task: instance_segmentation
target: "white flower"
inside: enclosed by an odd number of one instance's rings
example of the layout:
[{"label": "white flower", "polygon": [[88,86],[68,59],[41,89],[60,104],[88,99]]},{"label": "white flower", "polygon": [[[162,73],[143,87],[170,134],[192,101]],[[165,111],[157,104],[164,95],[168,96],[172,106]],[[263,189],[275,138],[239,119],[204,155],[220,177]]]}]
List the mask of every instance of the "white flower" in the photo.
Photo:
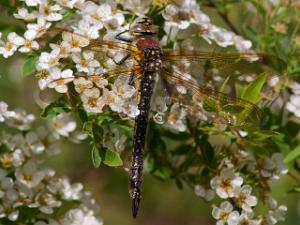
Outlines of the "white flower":
[{"label": "white flower", "polygon": [[138,114],[139,116],[140,110],[138,108],[137,102],[134,100],[126,100],[128,101],[124,101],[122,105],[122,112],[126,115],[131,118],[135,118]]},{"label": "white flower", "polygon": [[212,189],[216,190],[217,195],[222,198],[226,198],[233,197],[235,196],[234,189],[241,186],[243,182],[243,178],[241,176],[234,174],[234,172],[232,168],[226,168],[222,169],[220,176],[214,177],[211,181],[210,186],[211,184]]},{"label": "white flower", "polygon": [[52,50],[51,53],[46,52],[42,52],[37,63],[36,67],[39,71],[42,70],[49,70],[53,67],[57,65],[58,65],[59,61],[59,54],[60,54],[59,50],[55,49],[56,50]]},{"label": "white flower", "polygon": [[241,225],[259,225],[263,224],[261,222],[263,221],[259,220],[256,220],[252,219],[253,215],[249,213],[243,212],[242,213],[239,217],[238,220],[238,224]]},{"label": "white flower", "polygon": [[61,195],[64,200],[78,200],[80,199],[82,194],[81,192],[83,188],[83,185],[81,183],[77,183],[71,184],[67,178],[63,178],[62,182],[62,186],[60,191]]},{"label": "white flower", "polygon": [[187,111],[177,103],[176,103],[171,106],[171,107],[169,115],[167,119],[168,124],[174,129],[175,129],[182,132],[186,130],[186,125],[184,122],[185,119],[187,115]]},{"label": "white flower", "polygon": [[8,207],[0,205],[0,218],[7,218],[11,221],[16,221],[18,219],[19,215],[19,211],[15,209],[12,209],[9,205]]},{"label": "white flower", "polygon": [[300,117],[300,96],[298,95],[291,95],[290,98],[289,102],[286,105],[287,110],[295,114],[295,116]]},{"label": "white flower", "polygon": [[170,29],[186,29],[190,24],[190,20],[187,18],[180,18],[179,15],[183,10],[181,9],[183,8],[172,4],[170,4],[166,6],[164,11],[162,14],[162,15],[166,21],[165,24],[166,25],[165,27],[168,31],[167,27],[170,27]]},{"label": "white flower", "polygon": [[32,126],[33,121],[35,120],[35,116],[31,114],[27,114],[24,110],[15,110],[14,112],[14,116],[8,118],[7,123],[8,126],[14,127],[20,130],[29,130]]},{"label": "white flower", "polygon": [[[5,194],[6,194],[8,190],[13,188],[14,183],[12,178],[8,177],[4,177],[1,179],[0,188],[0,198],[3,198]],[[14,197],[12,198],[17,199],[13,196],[10,197]]]},{"label": "white flower", "polygon": [[45,20],[53,22],[54,21],[58,21],[62,19],[64,17],[59,12],[62,8],[58,4],[52,5],[51,6],[48,0],[41,0],[41,3],[39,9],[39,13],[41,17],[45,18]]},{"label": "white flower", "polygon": [[70,9],[74,8],[74,7],[77,2],[77,0],[56,0],[56,2],[60,4],[62,6],[68,8],[72,8]]},{"label": "white flower", "polygon": [[66,137],[68,137],[69,136],[71,132],[75,131],[75,130],[77,126],[76,122],[67,114],[60,114],[50,121],[49,122],[49,126],[51,130],[52,130],[59,135]]},{"label": "white flower", "polygon": [[78,22],[78,27],[72,26],[74,27],[72,27],[75,32],[81,35],[83,35],[91,39],[95,39],[99,38],[99,31],[102,27],[101,25],[97,24],[90,24],[87,20],[83,19]]},{"label": "white flower", "polygon": [[228,31],[222,28],[220,28],[216,26],[212,25],[210,28],[208,35],[209,38],[214,40],[219,46],[223,47],[227,47],[234,44],[233,37],[234,39],[234,33]]},{"label": "white flower", "polygon": [[107,29],[117,29],[120,25],[124,23],[125,20],[123,14],[119,13],[115,13],[116,10],[113,11],[112,6],[108,4],[104,3],[100,5],[98,5],[90,1],[84,3],[81,8],[81,12],[80,12],[85,20],[94,25],[97,25],[100,30],[104,25]]},{"label": "white flower", "polygon": [[[292,82],[289,86],[292,90],[295,95],[300,95],[300,84],[296,82]],[[275,78],[272,79],[276,79],[276,77],[278,81],[277,81],[278,83],[280,79],[277,75]]]},{"label": "white flower", "polygon": [[[104,78],[101,78],[101,76],[98,77],[94,76],[92,77],[91,78],[91,79],[95,85],[101,89],[104,89],[108,84],[108,80]],[[97,68],[97,74],[99,71],[99,73],[103,72],[98,70],[101,68]]]},{"label": "white flower", "polygon": [[14,32],[10,32],[7,37],[7,41],[5,45],[4,46],[0,46],[0,54],[4,56],[3,57],[7,58],[12,55],[13,55],[15,51],[16,51],[18,47],[24,44],[24,39]]},{"label": "white flower", "polygon": [[137,15],[140,16],[144,16],[148,11],[152,1],[150,0],[123,0],[122,2],[125,9],[128,9],[133,12]]},{"label": "white flower", "polygon": [[136,92],[135,86],[129,85],[129,78],[125,78],[121,76],[117,78],[112,86],[112,91],[116,94],[122,98],[127,99],[132,97]]},{"label": "white flower", "polygon": [[54,88],[57,92],[61,93],[65,93],[69,90],[68,89],[66,84],[73,81],[74,77],[73,75],[73,71],[71,69],[67,69],[62,71],[57,67],[55,67],[50,69],[50,75],[52,80],[48,85],[49,88]]},{"label": "white flower", "polygon": [[109,149],[120,153],[124,150],[126,145],[127,137],[126,135],[122,134],[119,129],[115,128],[111,129],[113,130],[105,130],[105,132],[104,136],[110,137],[108,138],[104,138],[103,143],[104,146]]},{"label": "white flower", "polygon": [[76,53],[72,55],[72,60],[76,63],[76,67],[78,72],[84,72],[88,74],[93,74],[95,70],[95,68],[100,66],[100,63],[96,60],[94,58],[94,54],[93,52],[85,51],[82,54],[82,55],[79,53],[76,54]]},{"label": "white flower", "polygon": [[33,154],[38,154],[42,153],[45,149],[45,147],[35,132],[31,131],[26,134],[23,142],[21,145],[22,150],[24,151],[27,156],[31,156]]},{"label": "white flower", "polygon": [[14,113],[16,112],[10,111],[7,110],[8,106],[5,102],[1,101],[0,102],[0,122],[4,122],[6,118],[12,117],[16,114]]},{"label": "white flower", "polygon": [[20,47],[19,51],[23,53],[25,53],[29,52],[33,49],[38,49],[39,47],[39,45],[37,41],[34,41],[34,40],[37,36],[37,32],[34,30],[27,30],[24,34],[25,39],[24,43],[22,47]]},{"label": "white flower", "polygon": [[35,187],[40,184],[40,183],[43,179],[45,177],[45,173],[37,170],[37,166],[35,162],[33,160],[26,162],[26,164],[24,166],[16,168],[15,175],[18,181],[22,183],[31,188]]},{"label": "white flower", "polygon": [[77,34],[75,34],[67,32],[63,32],[62,36],[63,42],[62,40],[61,46],[66,48],[70,52],[81,52],[81,48],[86,47],[89,43],[89,39],[81,35]]},{"label": "white flower", "polygon": [[25,1],[26,5],[29,6],[36,6],[40,4],[41,2],[41,0],[23,0],[21,1]]},{"label": "white flower", "polygon": [[288,208],[284,205],[282,205],[278,206],[278,204],[276,200],[270,197],[267,200],[268,205],[270,209],[266,217],[266,221],[270,224],[272,225],[277,223],[279,221],[285,221],[285,216],[287,209]]},{"label": "white flower", "polygon": [[103,98],[105,102],[105,104],[109,105],[110,109],[116,112],[121,113],[123,111],[123,107],[122,106],[124,103],[124,99],[123,99],[113,91],[109,91],[106,89],[104,89],[103,92]]},{"label": "white flower", "polygon": [[234,46],[235,44],[236,48],[239,52],[247,52],[250,48],[251,50],[252,45],[252,42],[248,40],[245,40],[240,36],[235,35],[233,38]]},{"label": "white flower", "polygon": [[46,214],[53,214],[53,208],[60,207],[62,204],[62,202],[56,199],[52,194],[40,192],[37,195],[35,198],[33,203],[28,206],[31,208],[39,208],[40,211]]},{"label": "white flower", "polygon": [[53,52],[59,52],[58,54],[60,58],[65,58],[69,57],[70,53],[68,49],[60,44],[59,45],[57,44],[50,43],[50,46]]},{"label": "white flower", "polygon": [[77,209],[72,209],[66,213],[66,214],[62,220],[61,219],[61,224],[64,225],[102,225],[103,223],[103,222],[99,220],[94,216],[92,211],[85,211],[79,208]]},{"label": "white flower", "polygon": [[20,8],[19,7],[18,12],[13,14],[15,18],[25,20],[26,22],[31,21],[32,21],[37,18],[37,12],[35,11],[33,11],[29,13],[28,10],[29,9],[24,8]]},{"label": "white flower", "polygon": [[102,112],[102,109],[105,105],[105,98],[104,96],[100,96],[100,92],[98,88],[90,88],[92,89],[87,89],[82,93],[84,94],[80,95],[81,99],[83,103],[83,106],[87,112],[91,112],[98,113]]},{"label": "white flower", "polygon": [[74,82],[75,89],[78,93],[82,93],[87,89],[91,89],[93,86],[93,82],[90,80],[83,77],[79,77],[79,78],[74,79],[73,84]]},{"label": "white flower", "polygon": [[252,208],[250,208],[254,206],[257,204],[257,200],[256,197],[251,195],[252,189],[252,187],[248,185],[244,185],[243,187],[236,187],[234,190],[235,200],[236,204],[246,212],[250,213],[252,212]]},{"label": "white flower", "polygon": [[41,37],[50,27],[51,25],[51,23],[46,21],[43,17],[38,17],[37,22],[36,24],[27,24],[27,28],[30,30],[35,30],[37,33],[37,38]]},{"label": "white flower", "polygon": [[194,189],[195,194],[198,196],[203,198],[207,201],[211,201],[215,196],[215,194],[213,190],[209,189],[205,189],[204,187],[200,185],[196,185]]},{"label": "white flower", "polygon": [[216,225],[222,225],[226,223],[229,225],[238,225],[239,214],[237,211],[233,211],[233,206],[227,201],[220,203],[220,207],[213,206],[212,215],[217,221]]},{"label": "white flower", "polygon": [[288,172],[288,168],[287,167],[283,162],[283,157],[281,153],[273,153],[270,159],[268,158],[263,161],[263,167],[261,170],[261,174],[263,177],[267,177],[273,180],[279,180],[280,176],[280,175],[285,174]]}]

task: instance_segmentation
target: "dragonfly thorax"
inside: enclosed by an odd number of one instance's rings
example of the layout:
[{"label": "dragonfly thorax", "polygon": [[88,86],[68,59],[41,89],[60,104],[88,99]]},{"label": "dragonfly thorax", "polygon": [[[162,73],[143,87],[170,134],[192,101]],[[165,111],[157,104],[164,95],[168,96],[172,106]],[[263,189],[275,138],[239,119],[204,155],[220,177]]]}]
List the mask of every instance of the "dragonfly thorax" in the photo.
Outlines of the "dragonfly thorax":
[{"label": "dragonfly thorax", "polygon": [[162,63],[161,58],[162,52],[160,48],[154,47],[156,48],[147,48],[143,49],[144,57],[142,64],[144,71],[151,72],[155,72],[160,71],[162,67]]}]

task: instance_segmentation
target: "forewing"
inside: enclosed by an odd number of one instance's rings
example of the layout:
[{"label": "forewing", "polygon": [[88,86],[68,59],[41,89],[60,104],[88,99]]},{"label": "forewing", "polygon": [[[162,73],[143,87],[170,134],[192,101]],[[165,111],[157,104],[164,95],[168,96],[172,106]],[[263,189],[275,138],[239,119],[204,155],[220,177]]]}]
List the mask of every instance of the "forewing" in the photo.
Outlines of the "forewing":
[{"label": "forewing", "polygon": [[199,81],[203,82],[216,81],[220,81],[220,83],[230,75],[233,79],[231,80],[245,80],[253,78],[257,75],[263,73],[267,73],[274,74],[274,68],[282,68],[286,65],[277,57],[269,54],[261,53],[253,53],[249,52],[245,53],[227,53],[207,52],[183,50],[174,50],[172,51],[164,51],[162,58],[164,63],[164,66],[170,70],[174,70],[181,73],[187,73],[189,74]]},{"label": "forewing", "polygon": [[[116,64],[119,67],[127,67],[138,64],[137,61],[141,60],[144,54],[133,44],[127,43],[123,43],[119,41],[109,40],[92,39],[82,34],[70,31],[66,29],[62,28],[54,28],[50,31],[55,34],[55,38],[57,38],[58,45],[64,42],[64,36],[68,35],[70,39],[74,39],[74,43],[78,41],[86,43],[82,49],[82,51],[89,51],[94,53],[95,58],[100,62],[103,67],[115,68]],[[62,37],[59,35],[62,34]]]}]

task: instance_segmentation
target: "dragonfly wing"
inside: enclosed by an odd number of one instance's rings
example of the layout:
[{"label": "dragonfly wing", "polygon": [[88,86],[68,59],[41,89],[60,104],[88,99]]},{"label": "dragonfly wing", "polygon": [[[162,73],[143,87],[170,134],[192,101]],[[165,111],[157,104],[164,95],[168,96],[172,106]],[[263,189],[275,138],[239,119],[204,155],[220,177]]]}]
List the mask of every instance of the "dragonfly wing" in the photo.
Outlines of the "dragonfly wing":
[{"label": "dragonfly wing", "polygon": [[[232,77],[241,79],[252,79],[248,76],[252,76],[266,72],[266,73],[270,72],[273,76],[273,68],[285,67],[285,63],[277,57],[269,54],[261,53],[253,53],[249,52],[245,53],[228,53],[206,52],[197,51],[179,50],[172,51],[164,51],[162,58],[165,65],[165,67],[188,73],[197,79],[203,82],[207,82],[213,80],[223,80],[230,75]],[[199,77],[200,73],[202,77]]]},{"label": "dragonfly wing", "polygon": [[262,114],[259,108],[254,104],[248,101],[225,94],[226,93],[219,92],[209,87],[203,86],[199,84],[195,81],[175,72],[169,72],[165,70],[161,74],[162,79],[166,82],[166,91],[170,97],[171,101],[178,103],[187,109],[188,113],[193,116],[200,116],[209,120],[211,119],[216,123],[221,123],[236,127],[243,128],[255,126],[259,126]]},{"label": "dragonfly wing", "polygon": [[[68,49],[72,48],[72,45],[80,45],[81,50],[86,51],[93,52],[95,59],[99,61],[102,67],[110,68],[110,69],[117,65],[127,67],[138,64],[137,61],[141,61],[143,54],[135,45],[128,43],[124,43],[116,41],[110,40],[106,40],[92,39],[82,34],[70,31],[66,29],[62,28],[52,28],[53,33],[58,33],[55,37],[62,40],[58,46],[65,48],[64,51],[68,51]],[[76,51],[75,54],[80,54],[80,52]],[[61,33],[61,39],[59,36]]]}]

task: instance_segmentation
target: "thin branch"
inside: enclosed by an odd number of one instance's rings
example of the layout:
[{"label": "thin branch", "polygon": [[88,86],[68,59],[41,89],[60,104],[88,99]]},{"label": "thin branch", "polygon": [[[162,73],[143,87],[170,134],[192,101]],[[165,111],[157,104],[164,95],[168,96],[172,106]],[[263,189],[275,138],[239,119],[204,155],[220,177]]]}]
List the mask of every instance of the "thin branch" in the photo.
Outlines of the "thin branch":
[{"label": "thin branch", "polygon": [[288,175],[299,182],[300,182],[300,177],[290,172],[288,172]]},{"label": "thin branch", "polygon": [[209,0],[207,5],[206,6],[214,8],[218,11],[217,12],[222,19],[224,20],[227,25],[234,33],[239,34],[241,33],[237,30],[237,29],[229,19],[226,13],[223,12],[219,10],[219,9],[215,3],[211,0]]}]

